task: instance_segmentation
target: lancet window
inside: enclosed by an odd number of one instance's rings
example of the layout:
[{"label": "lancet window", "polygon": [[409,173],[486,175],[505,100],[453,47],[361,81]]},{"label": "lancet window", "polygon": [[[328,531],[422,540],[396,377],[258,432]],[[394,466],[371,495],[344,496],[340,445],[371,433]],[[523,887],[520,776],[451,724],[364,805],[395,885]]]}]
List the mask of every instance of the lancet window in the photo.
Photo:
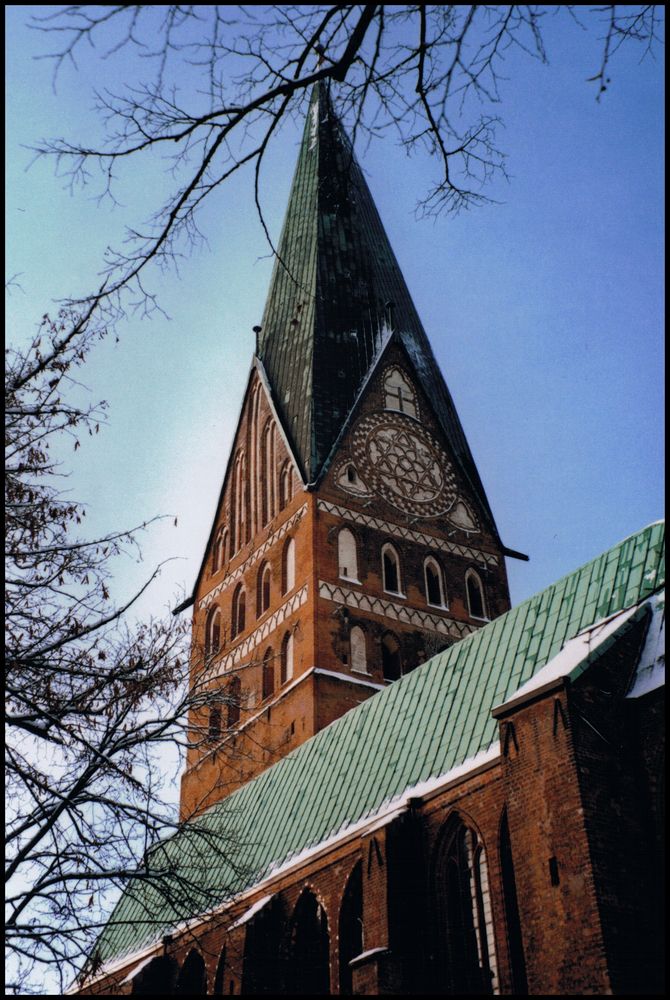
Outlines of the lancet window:
[{"label": "lancet window", "polygon": [[384,590],[390,593],[398,594],[402,594],[401,584],[400,562],[397,552],[391,544],[385,544],[382,549],[382,564],[383,586]]},{"label": "lancet window", "polygon": [[466,590],[470,617],[486,620],[488,619],[483,586],[481,580],[475,570],[469,569],[466,574]]},{"label": "lancet window", "polygon": [[295,586],[295,540],[291,537],[285,544],[282,555],[282,594],[288,594]]},{"label": "lancet window", "polygon": [[367,663],[367,657],[366,638],[365,633],[360,626],[353,626],[350,635],[351,657],[351,671],[368,674]]},{"label": "lancet window", "polygon": [[446,607],[447,605],[445,594],[444,582],[441,567],[433,557],[428,557],[424,562],[424,574],[426,598],[428,604],[438,607]]},{"label": "lancet window", "polygon": [[286,461],[282,467],[279,478],[279,509],[282,510],[287,506],[292,496],[292,473],[290,461]]},{"label": "lancet window", "polygon": [[263,658],[262,675],[262,696],[263,700],[270,697],[274,692],[274,658],[272,649],[268,648]]},{"label": "lancet window", "polygon": [[437,859],[434,884],[436,893],[436,949],[438,987],[448,995],[490,995],[498,992],[497,966],[494,944],[488,872],[484,848],[476,832],[458,818],[454,818],[448,825]]},{"label": "lancet window", "polygon": [[245,623],[246,597],[245,592],[241,584],[238,585],[233,593],[231,623],[231,638],[234,638],[244,631],[245,627]]},{"label": "lancet window", "polygon": [[271,596],[271,571],[269,563],[265,563],[259,568],[257,579],[257,616],[259,617],[269,609]]},{"label": "lancet window", "polygon": [[273,422],[268,420],[265,425],[262,438],[262,458],[260,487],[262,500],[261,507],[262,516],[261,521],[264,527],[275,515],[275,427]]},{"label": "lancet window", "polygon": [[206,621],[205,636],[205,655],[207,659],[217,654],[221,646],[221,615],[218,607],[212,607],[208,613]]},{"label": "lancet window", "polygon": [[357,549],[355,537],[349,529],[344,528],[338,532],[338,573],[340,578],[351,580],[358,582]]},{"label": "lancet window", "polygon": [[292,679],[294,668],[294,642],[292,632],[287,632],[283,639],[281,647],[281,658],[280,677],[281,685]]},{"label": "lancet window", "polygon": [[237,724],[240,718],[241,698],[241,681],[238,675],[230,679],[227,689],[227,699],[228,703],[227,714],[227,727],[231,728]]}]

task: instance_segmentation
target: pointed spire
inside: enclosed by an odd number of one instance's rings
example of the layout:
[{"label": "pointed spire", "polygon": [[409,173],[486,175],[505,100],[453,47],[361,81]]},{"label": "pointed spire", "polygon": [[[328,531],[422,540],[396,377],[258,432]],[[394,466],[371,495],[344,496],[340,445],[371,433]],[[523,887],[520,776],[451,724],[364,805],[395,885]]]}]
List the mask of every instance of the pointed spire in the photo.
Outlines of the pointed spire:
[{"label": "pointed spire", "polygon": [[390,332],[395,331],[407,350],[457,459],[494,525],[490,509],[449,392],[442,377],[351,144],[334,111],[327,83],[317,83],[313,90],[262,324],[258,355],[266,371],[285,430],[307,482],[316,482],[364,381]]}]

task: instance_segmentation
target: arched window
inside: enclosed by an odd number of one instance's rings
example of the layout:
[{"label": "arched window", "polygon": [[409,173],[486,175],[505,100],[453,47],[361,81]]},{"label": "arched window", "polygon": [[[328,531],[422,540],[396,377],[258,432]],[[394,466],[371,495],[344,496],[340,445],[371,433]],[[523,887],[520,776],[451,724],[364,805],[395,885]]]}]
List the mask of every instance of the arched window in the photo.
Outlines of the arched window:
[{"label": "arched window", "polygon": [[233,471],[232,492],[232,519],[231,554],[236,553],[244,543],[249,540],[247,508],[246,460],[244,453],[240,452],[236,458]]},{"label": "arched window", "polygon": [[268,420],[264,428],[262,440],[262,475],[261,479],[262,499],[262,526],[266,525],[275,516],[275,430],[274,423]]},{"label": "arched window", "polygon": [[441,992],[452,995],[489,995],[498,992],[497,974],[486,859],[484,849],[475,831],[456,817],[448,823],[437,858],[434,885],[435,889],[437,985]]},{"label": "arched window", "polygon": [[290,462],[286,461],[282,467],[279,479],[279,509],[282,510],[286,507],[292,496],[292,474]]},{"label": "arched window", "polygon": [[212,574],[217,572],[225,565],[226,553],[227,530],[222,526],[217,533],[215,543],[212,550]]},{"label": "arched window", "polygon": [[241,696],[241,681],[239,676],[235,676],[229,682],[226,693],[228,705],[227,712],[227,727],[231,728],[237,724],[240,718]]},{"label": "arched window", "polygon": [[507,811],[504,812],[500,830],[500,856],[503,892],[511,974],[512,974],[513,995],[528,995],[528,988],[520,918],[519,914]]},{"label": "arched window", "polygon": [[262,700],[269,698],[274,692],[274,659],[272,649],[269,647],[264,656],[262,671]]},{"label": "arched window", "polygon": [[350,636],[351,654],[351,668],[353,672],[368,673],[367,667],[366,638],[363,629],[359,626],[354,626],[351,630]]},{"label": "arched window", "polygon": [[271,587],[271,571],[269,563],[263,563],[259,569],[257,579],[257,617],[259,617],[267,611],[270,607]]},{"label": "arched window", "polygon": [[349,963],[355,958],[362,954],[364,949],[363,938],[362,877],[362,865],[359,861],[354,868],[348,881],[343,897],[339,921],[339,957],[340,995],[353,995],[352,971]]},{"label": "arched window", "polygon": [[330,978],[329,957],[330,947],[327,916],[323,908],[318,902],[312,892],[305,889],[297,902],[291,926],[286,991],[286,995],[330,995]]},{"label": "arched window", "polygon": [[281,648],[281,666],[280,675],[281,685],[292,679],[294,666],[293,661],[294,655],[293,650],[294,642],[292,632],[287,632],[284,637]]},{"label": "arched window", "polygon": [[484,596],[484,591],[482,583],[478,575],[472,568],[466,572],[466,590],[470,617],[487,620],[486,606]]},{"label": "arched window", "polygon": [[402,412],[413,417],[417,416],[416,394],[411,384],[399,368],[393,367],[386,372],[384,379],[384,386],[385,408]]},{"label": "arched window", "polygon": [[221,616],[219,608],[215,606],[209,610],[206,621],[205,638],[205,655],[208,659],[217,654],[221,646]]},{"label": "arched window", "polygon": [[231,638],[234,638],[243,632],[245,628],[245,607],[246,601],[245,592],[241,584],[238,584],[234,592],[232,602],[231,629]]},{"label": "arched window", "polygon": [[226,950],[224,946],[221,952],[216,971],[214,984],[213,995],[227,995],[229,991],[226,988],[226,972],[227,968],[226,963]]},{"label": "arched window", "polygon": [[251,529],[253,533],[260,526],[259,501],[260,477],[261,462],[260,457],[259,424],[260,416],[261,388],[258,382],[254,386],[252,395],[250,429],[249,455],[250,463],[249,473],[250,493],[250,513]]},{"label": "arched window", "polygon": [[187,956],[177,979],[175,990],[175,995],[207,995],[207,983],[204,959],[194,948]]},{"label": "arched window", "polygon": [[424,572],[426,599],[428,604],[438,607],[447,607],[445,596],[443,579],[441,567],[433,557],[428,557],[424,562]]},{"label": "arched window", "polygon": [[286,594],[294,588],[295,584],[295,541],[291,537],[286,543],[282,555],[282,593]]},{"label": "arched window", "polygon": [[385,544],[382,550],[382,561],[383,587],[385,591],[396,594],[402,594],[401,585],[400,563],[397,553],[391,544]]},{"label": "arched window", "polygon": [[215,740],[219,738],[221,734],[221,707],[219,705],[209,707],[208,734],[209,740]]},{"label": "arched window", "polygon": [[349,529],[345,528],[338,532],[338,577],[358,582],[357,552],[356,541],[352,533]]},{"label": "arched window", "polygon": [[396,637],[391,633],[386,633],[382,638],[381,646],[382,656],[382,670],[384,679],[392,681],[399,679],[402,673],[402,664],[400,652],[400,645]]}]

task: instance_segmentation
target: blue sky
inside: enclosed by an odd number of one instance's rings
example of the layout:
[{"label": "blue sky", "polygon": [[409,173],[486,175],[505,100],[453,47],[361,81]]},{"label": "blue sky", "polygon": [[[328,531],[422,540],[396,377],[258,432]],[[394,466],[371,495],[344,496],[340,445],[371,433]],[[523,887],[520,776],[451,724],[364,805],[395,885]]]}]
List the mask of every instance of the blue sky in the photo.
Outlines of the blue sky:
[{"label": "blue sky", "polygon": [[[513,604],[525,598],[663,514],[663,65],[634,48],[620,52],[612,65],[612,83],[599,104],[587,79],[598,67],[594,40],[567,21],[550,21],[546,39],[550,65],[511,55],[498,110],[506,124],[501,136],[510,178],[488,191],[498,203],[434,221],[417,221],[414,204],[437,168],[427,158],[409,158],[388,138],[358,152],[373,195],[454,399],[505,544],[530,555],[530,563],[508,562]],[[164,512],[179,518],[145,536],[143,564],[119,567],[119,593],[139,582],[156,562],[171,559],[141,610],[157,614],[192,588],[209,532],[252,356],[254,325],[260,322],[272,266],[252,202],[251,177],[241,175],[209,203],[200,221],[209,244],[180,263],[180,274],[152,274],[151,284],[169,318],[131,319],[93,353],[81,376],[93,397],[109,400],[109,425],[75,454],[66,453],[71,494],[89,505],[88,530],[115,529]],[[53,300],[93,289],[106,245],[117,243],[125,225],[144,220],[168,188],[157,159],[148,158],[120,177],[119,206],[96,202],[88,188],[71,191],[44,160],[25,170],[32,157],[26,147],[47,136],[87,137],[100,133],[92,108],[92,83],[114,85],[136,72],[129,53],[102,63],[85,56],[78,72],[64,66],[54,95],[50,63],[32,58],[49,48],[43,37],[25,27],[33,7],[7,7],[7,274],[20,274],[8,300],[9,340],[25,341]],[[272,234],[279,236],[302,125],[287,123],[264,170],[264,203]]]}]

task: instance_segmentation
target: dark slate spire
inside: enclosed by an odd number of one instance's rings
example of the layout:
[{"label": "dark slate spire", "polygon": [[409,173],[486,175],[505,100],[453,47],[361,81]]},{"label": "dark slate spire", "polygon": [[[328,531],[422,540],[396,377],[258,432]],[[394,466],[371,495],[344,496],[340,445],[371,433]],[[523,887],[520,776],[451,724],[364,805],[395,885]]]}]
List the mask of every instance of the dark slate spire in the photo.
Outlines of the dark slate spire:
[{"label": "dark slate spire", "polygon": [[334,112],[326,85],[316,84],[312,96],[263,319],[258,354],[268,376],[280,418],[307,482],[316,482],[391,326],[406,348],[461,468],[489,517],[496,534],[493,518],[451,397],[440,372],[350,142]]}]

